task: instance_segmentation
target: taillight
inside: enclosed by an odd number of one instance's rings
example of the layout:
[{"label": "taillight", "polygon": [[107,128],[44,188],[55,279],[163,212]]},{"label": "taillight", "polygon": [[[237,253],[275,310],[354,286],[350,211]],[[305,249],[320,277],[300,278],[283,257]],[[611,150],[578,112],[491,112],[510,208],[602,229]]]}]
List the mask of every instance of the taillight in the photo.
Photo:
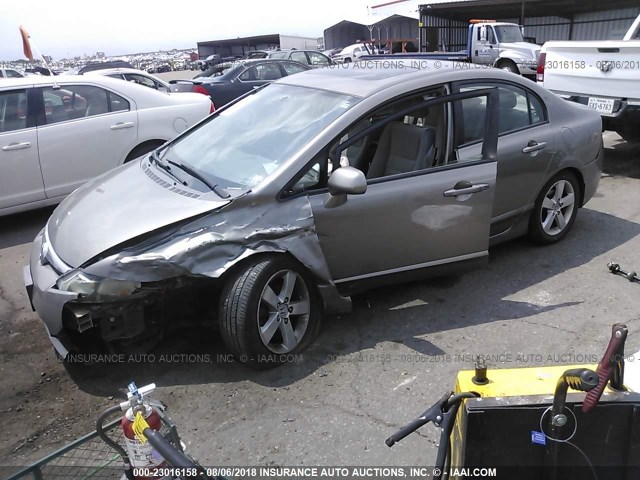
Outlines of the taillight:
[{"label": "taillight", "polygon": [[208,96],[209,94],[207,90],[203,87],[200,85],[194,84],[192,88],[192,92],[203,94]]},{"label": "taillight", "polygon": [[546,57],[546,53],[540,53],[538,61],[538,66],[536,72],[536,78],[537,82],[543,82],[544,80],[544,73]]},{"label": "taillight", "polygon": [[210,114],[215,112],[215,105],[212,100],[211,103],[210,110]]}]

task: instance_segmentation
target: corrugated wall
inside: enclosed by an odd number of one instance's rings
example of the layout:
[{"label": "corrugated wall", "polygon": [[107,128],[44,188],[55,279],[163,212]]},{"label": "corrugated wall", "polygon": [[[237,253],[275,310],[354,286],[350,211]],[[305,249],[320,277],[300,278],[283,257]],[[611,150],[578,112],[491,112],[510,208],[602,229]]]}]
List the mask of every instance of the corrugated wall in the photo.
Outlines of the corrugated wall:
[{"label": "corrugated wall", "polygon": [[[438,36],[437,34],[438,42],[437,49],[452,52],[466,49],[467,43],[468,27],[468,23],[429,16],[425,16],[422,20],[424,28],[420,28],[420,46],[421,50],[426,50],[427,46],[427,29],[433,28],[437,28]],[[430,46],[432,50],[434,46]]]},{"label": "corrugated wall", "polygon": [[634,20],[640,12],[640,7],[632,8],[588,13],[575,16],[574,21],[573,34],[571,39],[575,40],[602,39],[622,39],[624,35]]},{"label": "corrugated wall", "polygon": [[[574,15],[573,26],[569,19],[555,16],[541,17],[525,17],[524,32],[526,37],[535,38],[536,43],[541,44],[550,40],[598,40],[621,39],[640,12],[640,7],[620,9]],[[422,21],[425,27],[439,27],[438,37],[441,46],[444,41],[448,51],[462,50],[466,47],[467,39],[466,23],[437,17],[425,16]],[[504,22],[519,23],[519,18],[504,18],[496,20]],[[421,46],[426,44],[426,31],[421,29]]]},{"label": "corrugated wall", "polygon": [[367,27],[360,24],[349,22],[343,22],[326,29],[324,32],[325,49],[343,48],[361,40],[366,40],[370,38],[370,33]]}]

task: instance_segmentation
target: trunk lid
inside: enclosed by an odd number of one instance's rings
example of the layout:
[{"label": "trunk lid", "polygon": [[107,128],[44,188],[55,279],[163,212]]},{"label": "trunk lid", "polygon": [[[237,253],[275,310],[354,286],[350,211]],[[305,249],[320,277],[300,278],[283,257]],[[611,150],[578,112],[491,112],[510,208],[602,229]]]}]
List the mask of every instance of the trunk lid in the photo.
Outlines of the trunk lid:
[{"label": "trunk lid", "polygon": [[640,41],[569,41],[565,42],[549,42],[545,44],[546,56],[543,86],[555,93],[569,95],[596,96],[595,97],[640,99],[640,84],[637,73],[640,66]]}]

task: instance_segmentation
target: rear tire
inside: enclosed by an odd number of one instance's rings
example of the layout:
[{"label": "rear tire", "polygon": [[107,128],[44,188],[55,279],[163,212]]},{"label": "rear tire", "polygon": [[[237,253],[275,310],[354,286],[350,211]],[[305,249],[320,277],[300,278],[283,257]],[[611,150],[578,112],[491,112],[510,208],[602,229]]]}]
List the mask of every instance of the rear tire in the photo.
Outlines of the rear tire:
[{"label": "rear tire", "polygon": [[528,234],[532,240],[539,244],[546,245],[557,242],[566,236],[575,221],[579,207],[581,196],[581,189],[579,181],[573,173],[566,171],[560,173],[547,182],[537,198],[530,218]]},{"label": "rear tire", "polygon": [[321,320],[319,299],[314,285],[308,273],[292,260],[284,256],[257,259],[227,280],[220,299],[219,324],[222,338],[237,360],[253,368],[260,369],[272,368],[284,362],[293,360],[292,356],[306,349],[318,334]]}]

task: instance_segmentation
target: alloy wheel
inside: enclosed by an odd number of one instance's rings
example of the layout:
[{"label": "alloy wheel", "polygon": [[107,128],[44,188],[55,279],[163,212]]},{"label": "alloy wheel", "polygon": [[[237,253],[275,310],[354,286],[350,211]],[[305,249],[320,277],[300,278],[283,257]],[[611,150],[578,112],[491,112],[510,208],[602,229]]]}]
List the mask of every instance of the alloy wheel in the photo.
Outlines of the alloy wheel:
[{"label": "alloy wheel", "polygon": [[283,270],[274,274],[267,282],[261,294],[258,306],[257,319],[260,337],[266,348],[277,354],[285,354],[295,349],[303,338],[308,326],[311,310],[311,302],[308,288],[302,277],[293,270]]},{"label": "alloy wheel", "polygon": [[540,219],[542,228],[544,232],[551,236],[555,236],[561,233],[566,227],[570,221],[574,212],[575,204],[575,193],[572,185],[568,180],[561,179],[552,185],[545,196],[541,206]]}]

